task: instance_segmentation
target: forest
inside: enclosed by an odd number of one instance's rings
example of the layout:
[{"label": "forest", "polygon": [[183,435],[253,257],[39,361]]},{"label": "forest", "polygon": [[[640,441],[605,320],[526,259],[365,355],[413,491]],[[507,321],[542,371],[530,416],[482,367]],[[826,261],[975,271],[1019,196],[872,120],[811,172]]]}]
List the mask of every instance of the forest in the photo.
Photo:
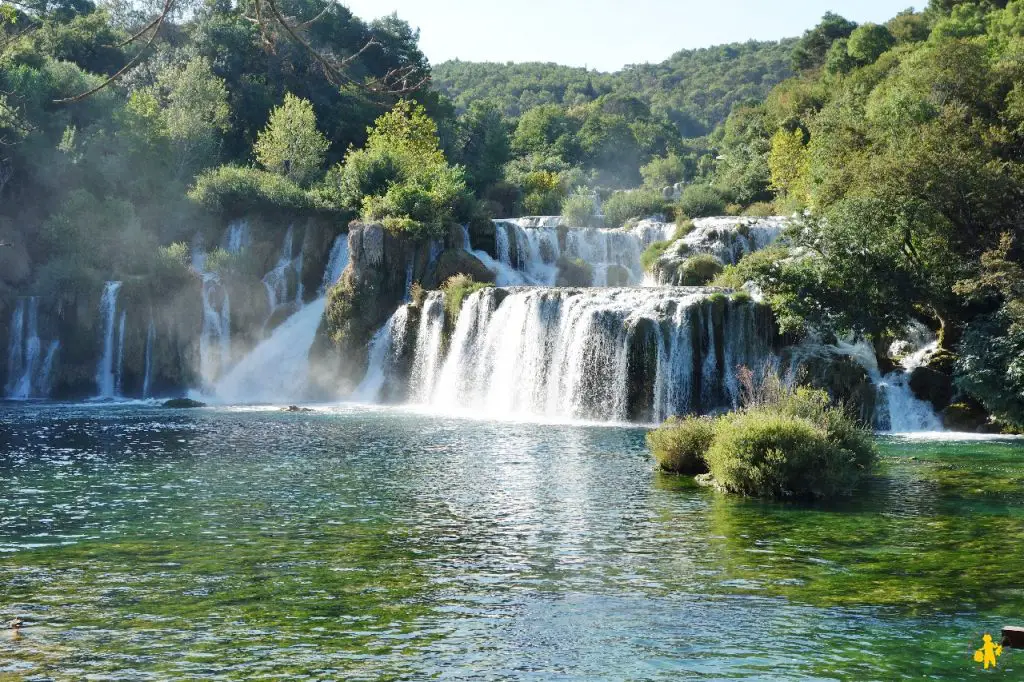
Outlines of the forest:
[{"label": "forest", "polygon": [[[884,24],[858,25],[832,13],[798,39],[682,51],[660,64],[631,66],[613,75],[546,64],[430,64],[418,47],[418,33],[397,15],[366,23],[338,4],[321,0],[257,0],[143,7],[70,1],[0,3],[0,314],[5,320],[17,296],[44,296],[61,317],[110,280],[145,279],[149,298],[168,298],[196,286],[188,258],[198,232],[212,245],[226,221],[254,212],[323,222],[339,233],[353,219],[382,223],[390,232],[422,240],[498,217],[560,214],[617,228],[629,220],[659,213],[680,220],[710,215],[798,215],[784,248],[767,249],[724,269],[720,283],[754,282],[765,294],[784,332],[794,338],[814,334],[889,342],[917,320],[939,333],[947,370],[969,402],[1017,425],[1024,424],[1024,284],[1021,267],[1024,93],[1024,2],[933,0],[924,12],[904,11]],[[254,249],[242,255],[211,251],[207,268],[224,272],[266,272],[274,254]],[[595,195],[604,201],[603,218],[589,208]]]}]

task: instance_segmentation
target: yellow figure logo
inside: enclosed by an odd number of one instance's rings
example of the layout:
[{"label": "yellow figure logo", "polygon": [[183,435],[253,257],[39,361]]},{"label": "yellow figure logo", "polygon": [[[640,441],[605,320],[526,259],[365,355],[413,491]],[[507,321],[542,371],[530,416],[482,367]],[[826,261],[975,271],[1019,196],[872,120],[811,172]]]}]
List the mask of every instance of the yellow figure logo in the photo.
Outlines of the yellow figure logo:
[{"label": "yellow figure logo", "polygon": [[974,656],[975,663],[983,663],[984,669],[995,668],[997,664],[998,657],[1002,655],[1002,646],[992,642],[992,638],[990,634],[985,634],[983,638],[984,643],[981,649],[976,650]]}]

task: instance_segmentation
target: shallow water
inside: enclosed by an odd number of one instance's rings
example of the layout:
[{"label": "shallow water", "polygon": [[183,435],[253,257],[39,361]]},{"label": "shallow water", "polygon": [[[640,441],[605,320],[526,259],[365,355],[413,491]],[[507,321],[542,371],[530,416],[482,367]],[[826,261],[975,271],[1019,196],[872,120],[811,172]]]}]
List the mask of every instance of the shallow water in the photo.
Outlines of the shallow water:
[{"label": "shallow water", "polygon": [[[983,634],[1024,618],[1024,445],[1010,441],[884,440],[883,470],[855,499],[838,506],[814,507],[734,499],[655,472],[639,428],[487,422],[360,407],[304,413],[217,409],[180,412],[145,406],[7,406],[0,409],[0,621],[20,616],[28,622],[18,638],[0,630],[0,680],[455,679],[968,679],[985,675],[971,657]],[[1024,652],[1005,652],[997,677],[1024,678]]]}]

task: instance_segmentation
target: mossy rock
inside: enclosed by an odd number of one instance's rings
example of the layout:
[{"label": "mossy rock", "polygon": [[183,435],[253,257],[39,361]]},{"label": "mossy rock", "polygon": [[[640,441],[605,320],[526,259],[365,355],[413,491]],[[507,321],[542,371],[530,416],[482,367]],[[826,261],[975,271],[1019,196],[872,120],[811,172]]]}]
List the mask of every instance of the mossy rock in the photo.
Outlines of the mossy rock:
[{"label": "mossy rock", "polygon": [[622,287],[629,286],[631,282],[631,275],[628,269],[620,265],[608,265],[606,278],[607,286],[614,287]]},{"label": "mossy rock", "polygon": [[495,275],[476,256],[461,249],[448,249],[442,253],[437,262],[432,273],[428,275],[425,285],[429,288],[437,288],[452,277],[461,274],[470,276],[475,282],[486,283],[494,283]]},{"label": "mossy rock", "polygon": [[556,286],[563,287],[590,287],[593,283],[593,271],[591,266],[581,259],[570,259],[562,256],[557,263],[557,267]]},{"label": "mossy rock", "polygon": [[989,416],[986,410],[978,404],[971,402],[959,402],[947,406],[941,413],[944,428],[951,431],[960,432],[978,432],[984,429],[989,422]]}]

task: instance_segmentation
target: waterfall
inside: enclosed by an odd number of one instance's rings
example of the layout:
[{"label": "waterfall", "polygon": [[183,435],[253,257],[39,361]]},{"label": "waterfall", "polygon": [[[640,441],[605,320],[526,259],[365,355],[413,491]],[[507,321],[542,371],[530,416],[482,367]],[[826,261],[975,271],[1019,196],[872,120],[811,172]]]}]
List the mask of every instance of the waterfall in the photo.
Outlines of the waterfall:
[{"label": "waterfall", "polygon": [[153,360],[153,349],[156,333],[155,323],[151,316],[147,330],[144,365],[143,398],[149,398],[151,393],[151,380]]},{"label": "waterfall", "polygon": [[401,306],[389,319],[381,329],[376,332],[370,344],[366,375],[354,393],[354,399],[366,402],[374,402],[381,399],[388,379],[393,375],[393,369],[399,356],[403,354],[408,317],[408,306]]},{"label": "waterfall", "polygon": [[117,396],[118,384],[120,379],[123,356],[124,313],[121,317],[120,332],[115,339],[115,324],[118,292],[123,284],[119,281],[108,281],[105,286],[100,305],[100,314],[103,333],[102,339],[103,351],[96,369],[97,397],[109,399]]},{"label": "waterfall", "polygon": [[11,318],[5,396],[12,400],[23,400],[48,397],[50,390],[50,378],[55,356],[60,344],[55,340],[48,342],[45,356],[42,355],[43,342],[38,334],[38,319],[39,297],[34,297],[18,298]]},{"label": "waterfall", "polygon": [[911,374],[938,345],[931,334],[919,350],[902,361],[902,367],[884,375],[880,371],[874,349],[867,341],[840,341],[831,345],[822,345],[810,340],[795,349],[791,374],[807,355],[843,356],[848,357],[865,370],[878,398],[874,416],[874,425],[877,430],[898,433],[943,431],[942,422],[930,403],[917,398],[908,384]]},{"label": "waterfall", "polygon": [[326,306],[328,288],[336,282],[348,265],[349,257],[347,234],[341,234],[335,238],[324,274],[318,298],[300,309],[275,328],[272,334],[237,363],[216,385],[213,392],[218,400],[228,403],[266,403],[299,402],[308,399],[309,355]]},{"label": "waterfall", "polygon": [[323,296],[331,286],[338,282],[349,263],[349,255],[348,234],[339,234],[333,242],[329,257],[327,266],[325,270],[319,294]]},{"label": "waterfall", "polygon": [[772,244],[781,236],[788,220],[780,217],[768,218],[720,217],[694,219],[694,227],[681,241],[686,245],[688,253],[708,253],[717,257],[725,264],[735,264],[745,255],[763,249]]},{"label": "waterfall", "polygon": [[[445,410],[468,409],[497,416],[518,415],[615,421],[656,421],[673,414],[732,406],[737,398],[735,374],[739,364],[757,365],[770,359],[771,327],[761,305],[747,301],[731,301],[699,289],[600,289],[486,288],[465,298],[445,357],[440,340],[444,301],[439,295],[425,302],[417,330],[410,383],[411,399]],[[363,399],[375,399],[388,376],[394,374],[406,342],[404,320],[394,318],[374,337],[370,366],[360,391]],[[693,358],[700,358],[700,367],[695,369]],[[408,314],[403,306],[395,316]]]},{"label": "waterfall", "polygon": [[252,236],[248,221],[241,219],[233,221],[229,224],[225,234],[224,243],[224,247],[228,252],[236,254],[239,253],[252,244]]},{"label": "waterfall", "polygon": [[[296,257],[293,256],[294,250],[294,228],[290,225],[285,234],[279,258],[274,268],[264,276],[262,280],[267,292],[269,308],[271,316],[281,305],[294,303],[301,305],[304,293],[302,282],[303,257],[301,253]],[[294,281],[295,298],[289,297],[290,285]]]},{"label": "waterfall", "polygon": [[205,273],[203,277],[202,297],[203,309],[203,321],[200,339],[200,372],[204,386],[210,386],[227,369],[231,359],[230,298],[227,289],[223,286],[215,273]]},{"label": "waterfall", "polygon": [[[585,261],[593,270],[592,286],[623,285],[639,285],[644,277],[639,257],[652,235],[660,235],[666,228],[664,223],[648,223],[642,231],[632,230],[588,228],[560,228],[560,218],[523,218],[514,220],[494,220],[497,261],[504,267],[495,268],[483,252],[472,252],[497,273],[497,285],[502,286],[527,285],[550,286],[555,285],[557,274],[557,261],[561,256]],[[622,269],[612,282],[609,277],[609,270],[615,265]],[[564,252],[560,245],[559,230],[564,229],[565,237]]]},{"label": "waterfall", "polygon": [[326,297],[320,297],[302,308],[276,327],[272,335],[259,344],[233,367],[215,386],[213,393],[219,401],[227,403],[268,403],[299,402],[307,399],[309,353],[325,309]]},{"label": "waterfall", "polygon": [[462,246],[463,250],[468,252],[472,252],[472,248],[471,244],[470,233],[467,225],[463,225],[461,226],[463,241]]},{"label": "waterfall", "polygon": [[408,263],[407,262],[403,299],[404,302],[408,303],[411,299],[411,295],[414,273],[414,264],[411,256]]},{"label": "waterfall", "polygon": [[[936,414],[931,404],[916,397],[911,389],[909,384],[911,373],[923,364],[926,357],[938,347],[938,341],[933,341],[901,361],[902,371],[896,370],[882,377],[878,377],[877,362],[872,379],[884,401],[887,413],[876,420],[878,427],[894,433],[901,433],[927,431],[932,432],[944,430],[941,418]],[[884,417],[889,421],[886,425]]]},{"label": "waterfall", "polygon": [[416,335],[416,343],[413,366],[410,381],[410,400],[420,403],[428,402],[433,392],[434,384],[437,378],[438,364],[440,358],[445,315],[444,304],[445,299],[443,292],[431,292],[425,297],[420,315],[420,320]]},{"label": "waterfall", "polygon": [[629,231],[638,241],[641,248],[645,249],[653,243],[672,240],[678,227],[673,223],[667,223],[660,220],[646,219],[641,221]]}]

